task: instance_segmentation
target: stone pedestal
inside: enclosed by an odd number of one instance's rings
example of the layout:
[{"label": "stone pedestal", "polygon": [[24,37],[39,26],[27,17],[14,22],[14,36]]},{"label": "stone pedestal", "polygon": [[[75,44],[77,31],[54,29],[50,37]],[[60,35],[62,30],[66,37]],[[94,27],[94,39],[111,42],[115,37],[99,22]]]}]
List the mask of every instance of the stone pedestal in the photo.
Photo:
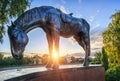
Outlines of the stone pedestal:
[{"label": "stone pedestal", "polygon": [[103,67],[97,66],[89,66],[91,67],[87,67],[71,68],[66,69],[54,70],[46,71],[34,73],[22,76],[7,80],[5,81],[105,81],[105,71]]}]

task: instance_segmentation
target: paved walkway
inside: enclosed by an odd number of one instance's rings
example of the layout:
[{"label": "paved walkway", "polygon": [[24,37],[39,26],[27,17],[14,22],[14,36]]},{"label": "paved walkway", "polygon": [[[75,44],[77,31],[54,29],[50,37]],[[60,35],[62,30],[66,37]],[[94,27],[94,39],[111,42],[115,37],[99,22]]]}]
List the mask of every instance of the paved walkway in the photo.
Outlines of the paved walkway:
[{"label": "paved walkway", "polygon": [[[9,68],[11,67],[7,68],[0,68],[0,81],[4,81],[4,80],[16,77],[24,75],[31,73],[44,71],[48,71],[47,70],[44,66],[24,66],[20,67],[13,67]],[[73,68],[82,67],[82,65],[80,64],[74,64],[70,65],[60,65],[60,69],[65,68]]]}]

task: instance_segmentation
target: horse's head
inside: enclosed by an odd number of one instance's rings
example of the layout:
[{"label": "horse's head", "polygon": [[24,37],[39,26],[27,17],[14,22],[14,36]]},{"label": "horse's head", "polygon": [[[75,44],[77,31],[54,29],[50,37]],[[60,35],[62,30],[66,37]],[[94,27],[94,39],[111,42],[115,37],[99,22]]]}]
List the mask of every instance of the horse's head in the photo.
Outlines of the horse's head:
[{"label": "horse's head", "polygon": [[23,56],[23,54],[22,54],[24,51],[26,44],[27,46],[28,41],[28,37],[26,33],[19,28],[17,27],[18,26],[12,23],[12,25],[8,27],[8,34],[10,42],[11,52],[13,57],[17,59],[21,59]]}]

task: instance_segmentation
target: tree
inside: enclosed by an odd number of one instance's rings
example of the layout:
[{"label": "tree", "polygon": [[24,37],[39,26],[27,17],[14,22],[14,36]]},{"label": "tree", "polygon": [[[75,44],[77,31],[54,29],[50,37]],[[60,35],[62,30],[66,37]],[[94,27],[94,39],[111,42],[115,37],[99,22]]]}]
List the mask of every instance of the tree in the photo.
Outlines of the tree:
[{"label": "tree", "polygon": [[60,57],[59,62],[61,64],[67,64],[67,60],[66,60],[65,56],[61,56],[63,57]]},{"label": "tree", "polygon": [[97,52],[96,51],[94,60],[95,64],[101,64],[101,52]]},{"label": "tree", "polygon": [[105,50],[107,54],[109,63],[109,67],[107,71],[106,72],[106,81],[119,81],[120,79],[120,11],[117,11],[116,13],[111,16],[112,20],[112,21],[108,26],[107,30],[103,32],[103,42]]},{"label": "tree", "polygon": [[40,57],[40,56],[36,54],[36,55],[33,56],[34,62],[37,64],[39,64],[41,58],[42,59],[42,57]]},{"label": "tree", "polygon": [[104,46],[108,56],[109,60],[109,62],[115,64],[115,65],[119,65],[120,63],[120,11],[117,11],[116,13],[111,16],[112,20],[112,21],[108,26],[107,30],[103,32],[103,40]]},{"label": "tree", "polygon": [[4,55],[0,53],[0,59],[3,59]]},{"label": "tree", "polygon": [[44,54],[42,57],[42,64],[46,65],[48,61],[49,55],[48,54]]},{"label": "tree", "polygon": [[71,56],[71,61],[72,59],[71,63],[75,63],[76,62],[76,58],[73,56]]},{"label": "tree", "polygon": [[102,65],[105,69],[106,71],[108,68],[108,57],[104,48],[103,46],[102,50],[101,59],[101,63]]},{"label": "tree", "polygon": [[26,9],[30,4],[31,2],[31,0],[0,0],[0,40],[1,44],[3,40],[2,41],[3,36],[5,33],[5,27],[4,27],[6,23],[7,23],[10,21],[8,20],[14,17],[20,16]]}]

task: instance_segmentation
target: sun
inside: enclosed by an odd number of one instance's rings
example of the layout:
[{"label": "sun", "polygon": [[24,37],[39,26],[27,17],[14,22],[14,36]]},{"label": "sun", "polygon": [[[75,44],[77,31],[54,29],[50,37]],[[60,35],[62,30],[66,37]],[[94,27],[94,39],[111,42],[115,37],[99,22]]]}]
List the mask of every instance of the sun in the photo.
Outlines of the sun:
[{"label": "sun", "polygon": [[53,58],[56,59],[58,58],[58,54],[55,52],[53,52]]},{"label": "sun", "polygon": [[53,52],[53,58],[54,60],[59,58],[58,54],[55,49],[54,47]]}]

